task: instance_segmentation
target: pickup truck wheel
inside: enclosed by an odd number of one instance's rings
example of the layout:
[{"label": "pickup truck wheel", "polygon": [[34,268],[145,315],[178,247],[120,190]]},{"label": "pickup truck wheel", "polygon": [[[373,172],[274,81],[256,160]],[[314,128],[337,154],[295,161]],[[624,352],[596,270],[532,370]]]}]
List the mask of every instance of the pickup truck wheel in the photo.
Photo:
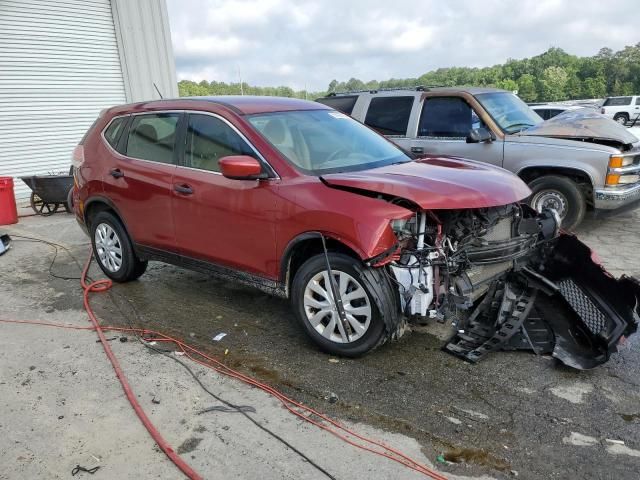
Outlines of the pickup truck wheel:
[{"label": "pickup truck wheel", "polygon": [[614,121],[615,121],[622,125],[626,125],[629,121],[629,117],[628,114],[624,113],[619,113],[614,116]]},{"label": "pickup truck wheel", "polygon": [[130,239],[118,218],[109,212],[101,211],[91,219],[91,237],[94,255],[99,267],[107,277],[117,282],[127,282],[139,278],[146,270],[148,262],[139,260],[136,256]]},{"label": "pickup truck wheel", "polygon": [[293,281],[291,293],[292,306],[298,320],[305,331],[318,346],[327,353],[349,357],[355,357],[365,354],[385,342],[390,336],[385,320],[395,319],[399,314],[393,291],[388,279],[381,270],[365,267],[361,262],[347,255],[336,253],[329,253],[329,262],[341,296],[347,320],[347,333],[341,323],[332,294],[324,254],[316,255],[305,262],[297,272]]},{"label": "pickup truck wheel", "polygon": [[582,192],[576,183],[567,177],[552,175],[548,175],[537,178],[528,184],[532,191],[528,201],[531,207],[540,212],[545,208],[552,208],[557,211],[562,221],[562,228],[569,231],[575,229],[582,221],[586,212],[586,201]]}]

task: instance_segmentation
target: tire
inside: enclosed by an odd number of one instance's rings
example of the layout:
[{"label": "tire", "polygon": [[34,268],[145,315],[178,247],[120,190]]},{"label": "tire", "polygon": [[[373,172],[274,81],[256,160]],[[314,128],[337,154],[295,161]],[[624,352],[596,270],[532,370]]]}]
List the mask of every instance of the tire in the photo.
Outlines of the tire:
[{"label": "tire", "polygon": [[533,209],[540,211],[543,206],[552,207],[556,209],[560,215],[562,220],[562,228],[568,231],[574,230],[582,221],[586,212],[586,200],[580,188],[574,181],[567,177],[554,175],[548,175],[539,177],[529,183],[532,194],[527,201]]},{"label": "tire", "polygon": [[[314,312],[322,317],[322,310],[313,306],[324,296],[308,289],[312,280],[320,278],[320,283],[315,284],[314,288],[330,287],[327,282],[326,261],[324,254],[313,256],[302,265],[294,277],[291,292],[292,307],[297,318],[303,329],[322,351],[335,355],[349,357],[358,357],[385,343],[392,336],[400,336],[402,318],[399,311],[396,295],[387,277],[382,270],[366,267],[358,260],[343,254],[330,252],[328,256],[332,272],[339,280],[341,288],[343,278],[347,280],[345,293],[355,293],[356,297],[349,299],[343,295],[343,303],[347,312],[355,312],[351,316],[350,326],[355,324],[366,325],[364,332],[353,329],[346,342],[340,339],[339,317],[336,313],[326,312],[320,322],[314,328],[309,317],[314,318]],[[369,306],[368,326],[364,315],[358,315]],[[331,321],[335,322],[335,328],[331,330]],[[361,287],[362,293],[356,294],[359,290],[356,286]],[[323,305],[329,303],[320,301]]]},{"label": "tire", "polygon": [[620,124],[624,126],[625,125],[629,122],[629,115],[626,113],[619,113],[615,115],[613,119]]},{"label": "tire", "polygon": [[67,213],[74,213],[73,208],[73,186],[69,191],[67,196],[67,200],[65,204],[64,203],[64,207]]},{"label": "tire", "polygon": [[[135,254],[130,238],[119,219],[109,211],[101,211],[92,218],[90,222],[91,239],[95,258],[98,265],[106,276],[116,282],[122,283],[138,279],[146,270],[148,262],[139,260]],[[105,239],[100,242],[100,238]],[[118,248],[120,253],[117,253]]]}]

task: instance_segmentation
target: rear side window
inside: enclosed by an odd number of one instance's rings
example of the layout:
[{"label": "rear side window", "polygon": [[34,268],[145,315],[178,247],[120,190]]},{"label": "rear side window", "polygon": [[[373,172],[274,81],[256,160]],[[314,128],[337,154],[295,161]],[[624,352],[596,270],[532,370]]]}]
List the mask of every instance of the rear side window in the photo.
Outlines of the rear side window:
[{"label": "rear side window", "polygon": [[606,99],[603,105],[604,106],[623,106],[630,105],[632,100],[632,97],[611,97]]},{"label": "rear side window", "polygon": [[162,113],[160,114],[150,114],[138,115],[134,117],[130,127],[126,145],[126,155],[130,157],[140,159],[169,164],[173,162],[174,157],[176,133],[177,125],[179,120],[180,114],[176,113]]},{"label": "rear side window", "polygon": [[[423,106],[418,132],[418,136],[433,137],[462,138],[466,138],[472,128],[477,128],[484,125],[464,99],[457,97],[434,97],[425,99]],[[542,115],[539,110],[538,114]]]},{"label": "rear side window", "polygon": [[541,118],[545,120],[549,118],[549,110],[547,109],[534,109],[534,110]]},{"label": "rear side window", "polygon": [[335,97],[330,97],[317,99],[316,101],[323,104],[342,112],[350,116],[352,112],[358,97],[356,96],[337,96]]},{"label": "rear side window", "polygon": [[111,146],[112,148],[116,149],[121,133],[122,135],[123,128],[126,122],[127,117],[120,117],[113,119],[109,125],[104,132],[104,136],[106,140]]},{"label": "rear side window", "polygon": [[636,100],[635,104],[638,105],[640,105],[640,97],[637,97]]},{"label": "rear side window", "polygon": [[364,123],[381,133],[385,135],[404,136],[407,134],[407,130],[409,118],[414,100],[413,96],[395,96],[391,97],[377,97],[372,99]]},{"label": "rear side window", "polygon": [[221,120],[210,115],[190,114],[188,123],[185,156],[186,166],[194,168],[216,172],[220,172],[219,160],[224,157],[234,155],[247,155],[255,157],[255,153],[248,145],[231,127]]}]

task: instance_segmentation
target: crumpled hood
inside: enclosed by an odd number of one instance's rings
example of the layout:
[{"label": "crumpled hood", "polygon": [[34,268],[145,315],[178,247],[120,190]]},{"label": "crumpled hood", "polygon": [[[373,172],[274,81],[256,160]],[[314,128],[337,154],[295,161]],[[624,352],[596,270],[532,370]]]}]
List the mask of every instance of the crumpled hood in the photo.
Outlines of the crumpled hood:
[{"label": "crumpled hood", "polygon": [[529,128],[514,135],[521,136],[539,136],[570,139],[588,139],[615,142],[625,145],[631,145],[639,140],[623,126],[612,120],[589,108],[581,109],[567,111],[535,126]]},{"label": "crumpled hood", "polygon": [[520,201],[529,196],[531,192],[525,183],[515,175],[503,169],[483,163],[452,157],[425,157],[415,161],[351,173],[339,173],[323,175],[321,179],[330,187],[375,192],[412,201],[425,209],[448,209],[483,208],[504,205]]}]

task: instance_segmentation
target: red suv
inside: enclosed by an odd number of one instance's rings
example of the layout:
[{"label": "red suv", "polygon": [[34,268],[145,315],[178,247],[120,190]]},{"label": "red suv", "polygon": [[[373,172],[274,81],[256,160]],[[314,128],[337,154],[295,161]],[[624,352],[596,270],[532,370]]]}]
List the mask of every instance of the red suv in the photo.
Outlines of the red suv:
[{"label": "red suv", "polygon": [[290,299],[296,316],[307,333],[326,352],[357,357],[405,331],[408,322],[453,321],[452,334],[444,349],[471,362],[498,348],[526,348],[553,355],[576,368],[589,368],[606,361],[620,338],[635,331],[639,290],[633,278],[613,279],[591,260],[591,251],[572,236],[560,235],[555,211],[537,213],[519,203],[531,193],[518,177],[500,168],[456,158],[436,157],[415,158],[357,121],[321,104],[291,99],[249,96],[188,98],[118,106],[103,112],[74,152],[75,180],[74,202],[77,219],[91,238],[97,263],[107,276],[120,283],[142,276],[151,259],[224,276]]}]

